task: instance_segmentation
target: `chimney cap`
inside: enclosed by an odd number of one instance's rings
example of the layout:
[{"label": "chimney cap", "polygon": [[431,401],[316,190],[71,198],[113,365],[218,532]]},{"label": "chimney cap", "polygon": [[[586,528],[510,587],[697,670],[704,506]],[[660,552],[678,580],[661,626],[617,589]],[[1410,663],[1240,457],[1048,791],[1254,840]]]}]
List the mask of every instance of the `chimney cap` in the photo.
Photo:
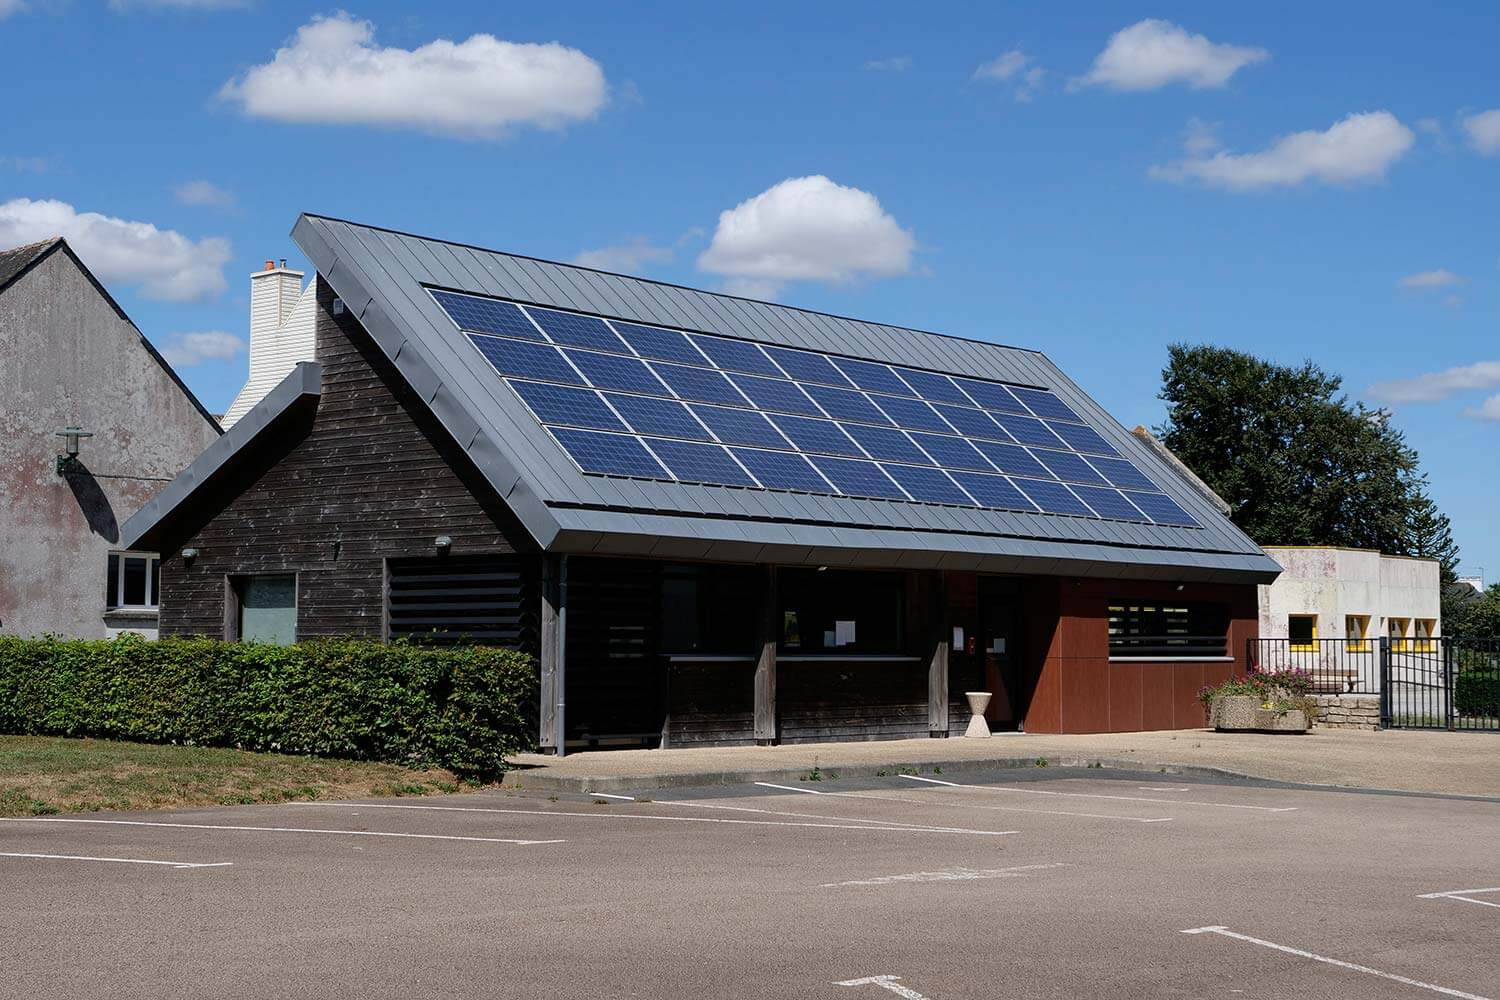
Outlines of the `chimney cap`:
[{"label": "chimney cap", "polygon": [[270,271],[275,269],[275,261],[271,259],[266,259],[264,265],[264,270]]}]

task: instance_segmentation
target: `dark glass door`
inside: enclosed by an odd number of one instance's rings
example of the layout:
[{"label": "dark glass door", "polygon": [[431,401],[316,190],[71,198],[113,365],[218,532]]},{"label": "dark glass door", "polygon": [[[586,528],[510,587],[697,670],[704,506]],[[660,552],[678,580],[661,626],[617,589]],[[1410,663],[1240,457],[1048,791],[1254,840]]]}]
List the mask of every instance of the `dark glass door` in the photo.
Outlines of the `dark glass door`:
[{"label": "dark glass door", "polygon": [[1020,634],[1019,600],[1013,593],[996,593],[982,584],[980,590],[980,644],[979,655],[983,659],[985,688],[993,693],[985,716],[994,729],[1018,729],[1024,707],[1019,704],[1021,652],[1019,648]]}]

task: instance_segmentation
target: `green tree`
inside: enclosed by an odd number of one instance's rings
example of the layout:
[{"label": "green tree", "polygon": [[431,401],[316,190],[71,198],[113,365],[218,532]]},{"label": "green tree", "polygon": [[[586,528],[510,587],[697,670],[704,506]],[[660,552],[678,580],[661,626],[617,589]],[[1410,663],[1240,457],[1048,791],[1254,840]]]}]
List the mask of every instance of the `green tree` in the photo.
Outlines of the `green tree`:
[{"label": "green tree", "polygon": [[1404,549],[1405,554],[1435,558],[1439,561],[1442,585],[1446,588],[1456,583],[1460,556],[1459,549],[1452,535],[1450,519],[1440,511],[1426,491],[1424,480],[1413,497],[1407,528],[1408,534]]},{"label": "green tree", "polygon": [[1297,367],[1280,366],[1233,349],[1178,344],[1170,347],[1161,396],[1168,406],[1167,419],[1157,432],[1163,442],[1230,505],[1232,520],[1257,543],[1269,545],[1335,545],[1369,548],[1397,554],[1429,554],[1456,565],[1457,553],[1446,519],[1427,496],[1416,453],[1390,423],[1388,413],[1350,401],[1341,391],[1342,380],[1308,361]]}]

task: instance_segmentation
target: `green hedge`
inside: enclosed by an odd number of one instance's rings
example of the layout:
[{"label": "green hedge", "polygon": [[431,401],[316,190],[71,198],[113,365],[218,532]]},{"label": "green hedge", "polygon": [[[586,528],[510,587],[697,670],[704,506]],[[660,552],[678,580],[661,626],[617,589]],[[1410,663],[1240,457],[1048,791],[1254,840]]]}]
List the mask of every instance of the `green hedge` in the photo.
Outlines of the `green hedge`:
[{"label": "green hedge", "polygon": [[1500,716],[1500,670],[1467,670],[1459,673],[1455,680],[1454,704],[1457,714],[1471,716]]},{"label": "green hedge", "polygon": [[462,775],[484,777],[503,771],[505,756],[535,746],[536,669],[530,657],[512,651],[486,648],[440,648],[362,640],[313,641],[285,647],[204,639],[168,639],[155,642],[129,636],[110,641],[0,638],[0,732],[34,735],[86,736],[159,743],[177,743],[444,767]]}]

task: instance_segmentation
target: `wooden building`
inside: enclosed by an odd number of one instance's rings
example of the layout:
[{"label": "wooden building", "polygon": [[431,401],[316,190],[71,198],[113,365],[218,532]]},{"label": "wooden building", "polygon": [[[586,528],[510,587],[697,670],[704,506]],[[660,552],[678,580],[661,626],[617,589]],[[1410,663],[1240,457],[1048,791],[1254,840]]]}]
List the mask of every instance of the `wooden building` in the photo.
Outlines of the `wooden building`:
[{"label": "wooden building", "polygon": [[1119,425],[1039,352],[852,320],[402,234],[322,217],[302,216],[292,236],[316,268],[315,362],[303,363],[125,527],[128,542],[161,550],[161,633],[281,641],[338,635],[504,643],[535,652],[541,667],[540,745],[551,750],[585,746],[731,744],[959,734],[968,721],[964,691],[991,690],[991,725],[1045,732],[1123,731],[1202,726],[1196,690],[1244,669],[1245,640],[1256,633],[1256,585],[1275,578],[1277,566],[1158,455]]}]

